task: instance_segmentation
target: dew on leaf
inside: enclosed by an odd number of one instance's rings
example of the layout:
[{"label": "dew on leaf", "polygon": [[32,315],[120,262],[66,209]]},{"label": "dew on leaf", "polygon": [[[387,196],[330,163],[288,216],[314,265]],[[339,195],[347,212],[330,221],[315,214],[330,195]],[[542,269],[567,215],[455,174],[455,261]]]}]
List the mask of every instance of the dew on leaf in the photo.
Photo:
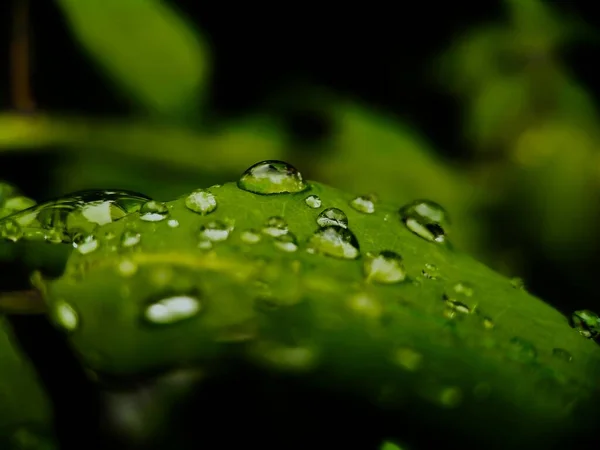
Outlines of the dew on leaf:
[{"label": "dew on leaf", "polygon": [[474,293],[474,288],[472,284],[468,282],[461,281],[461,282],[456,283],[453,287],[453,289],[454,293],[467,297],[472,297]]},{"label": "dew on leaf", "polygon": [[155,325],[170,325],[196,316],[201,310],[201,303],[199,299],[193,296],[183,295],[172,296],[153,302],[146,306],[142,317],[149,323]]},{"label": "dew on leaf", "polygon": [[168,219],[167,225],[171,228],[176,228],[180,226],[180,224],[178,220],[174,219],[170,219],[169,221]]},{"label": "dew on leaf", "polygon": [[263,224],[262,232],[267,235],[273,237],[277,237],[282,236],[288,233],[288,225],[286,221],[282,217],[278,216],[275,216],[268,218],[264,225]]},{"label": "dew on leaf", "polygon": [[305,198],[305,203],[311,208],[316,209],[321,207],[322,203],[322,202],[319,196],[315,195],[309,195],[309,196]]},{"label": "dew on leaf", "polygon": [[240,189],[253,193],[266,195],[288,193],[297,193],[305,190],[309,187],[303,180],[301,173],[296,168],[285,162],[273,160],[256,163],[244,172],[237,184]]},{"label": "dew on leaf", "polygon": [[217,209],[217,201],[215,196],[211,192],[201,189],[199,189],[194,191],[187,196],[185,200],[185,206],[190,210],[196,213],[203,215],[209,214]]},{"label": "dew on leaf", "polygon": [[349,204],[353,209],[359,212],[367,214],[371,214],[375,212],[375,200],[374,196],[368,195],[366,196],[359,196],[350,201]]},{"label": "dew on leaf", "polygon": [[358,293],[351,296],[349,301],[349,305],[352,310],[361,315],[374,318],[379,318],[383,312],[383,308],[380,302],[371,296],[365,293]]},{"label": "dew on leaf", "polygon": [[73,332],[78,328],[79,324],[79,316],[76,310],[68,303],[64,301],[57,301],[52,307],[52,311],[53,317],[57,325],[67,332]]},{"label": "dew on leaf", "polygon": [[554,348],[552,351],[552,355],[557,358],[564,361],[571,362],[572,360],[572,354],[565,349],[561,348]]},{"label": "dew on leaf", "polygon": [[124,277],[131,277],[136,273],[138,269],[138,265],[133,260],[127,259],[122,259],[117,266],[117,270],[120,275]]},{"label": "dew on leaf", "polygon": [[315,231],[308,241],[308,251],[312,253],[318,253],[337,258],[344,259],[356,259],[360,254],[359,244],[357,238],[349,229],[337,226],[327,226]]},{"label": "dew on leaf", "polygon": [[429,241],[441,243],[445,241],[449,220],[446,211],[438,204],[434,202],[426,200],[417,200],[402,207],[399,211],[401,220],[410,231],[424,239]]},{"label": "dew on leaf", "polygon": [[213,246],[212,241],[206,238],[201,236],[198,241],[197,248],[204,250],[209,250],[213,248]]},{"label": "dew on leaf", "polygon": [[423,358],[422,354],[418,352],[413,349],[406,347],[402,347],[395,350],[393,356],[393,362],[401,367],[406,370],[411,371],[415,371],[419,369],[422,364]]},{"label": "dew on leaf", "polygon": [[96,250],[99,246],[99,242],[96,237],[92,234],[76,234],[73,239],[72,244],[73,246],[80,254],[85,255],[91,253]]},{"label": "dew on leaf", "polygon": [[368,282],[373,282],[385,284],[391,284],[401,282],[407,277],[402,258],[399,254],[391,251],[385,250],[378,253],[372,254],[367,254],[363,267],[365,277]]},{"label": "dew on leaf", "polygon": [[140,243],[141,239],[141,234],[134,230],[125,229],[121,236],[121,246],[125,248],[130,248],[135,246]]},{"label": "dew on leaf", "polygon": [[481,318],[481,322],[484,328],[490,330],[496,327],[495,326],[494,320],[487,316],[485,316]]},{"label": "dew on leaf", "polygon": [[260,234],[257,230],[253,229],[249,229],[247,230],[243,230],[240,234],[240,238],[244,243],[249,244],[254,244],[260,242],[261,238]]},{"label": "dew on leaf", "polygon": [[446,308],[444,312],[444,316],[450,319],[454,318],[459,314],[464,315],[469,314],[472,312],[470,307],[464,303],[448,297],[444,296]]},{"label": "dew on leaf", "polygon": [[600,335],[600,317],[595,312],[588,310],[578,310],[573,312],[570,319],[570,324],[575,329],[583,336],[590,339],[594,339]]},{"label": "dew on leaf", "polygon": [[348,220],[346,214],[341,210],[337,208],[327,208],[321,212],[318,216],[316,220],[317,224],[321,227],[335,226],[337,227],[348,228]]},{"label": "dew on leaf", "polygon": [[167,218],[169,214],[168,206],[164,203],[153,200],[150,200],[142,205],[140,212],[140,220],[148,222],[156,222],[161,221]]},{"label": "dew on leaf", "polygon": [[206,224],[201,226],[198,233],[198,237],[200,241],[205,240],[205,241],[218,242],[227,240],[229,236],[231,229],[224,222],[217,220],[211,221]]},{"label": "dew on leaf", "polygon": [[289,233],[276,237],[274,240],[274,246],[280,250],[287,252],[295,252],[298,248],[297,240],[294,234],[287,232]]},{"label": "dew on leaf", "polygon": [[426,263],[424,269],[422,270],[422,274],[425,278],[433,280],[436,280],[439,275],[439,270],[437,266],[433,264],[429,263]]},{"label": "dew on leaf", "polygon": [[23,231],[20,225],[16,221],[12,219],[0,221],[0,237],[11,241],[16,242],[23,236]]}]

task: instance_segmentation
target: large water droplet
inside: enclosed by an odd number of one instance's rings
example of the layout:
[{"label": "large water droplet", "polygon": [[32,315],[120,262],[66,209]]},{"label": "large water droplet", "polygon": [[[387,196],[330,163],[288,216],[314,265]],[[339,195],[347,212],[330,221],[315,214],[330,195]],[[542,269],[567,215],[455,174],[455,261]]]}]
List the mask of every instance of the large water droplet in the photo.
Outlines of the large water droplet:
[{"label": "large water droplet", "polygon": [[399,212],[402,221],[408,229],[417,235],[429,241],[441,243],[445,241],[449,221],[446,211],[438,204],[434,202],[426,200],[417,200],[400,208]]},{"label": "large water droplet", "polygon": [[297,239],[292,233],[288,233],[283,235],[279,236],[274,239],[274,246],[280,250],[287,252],[295,252],[298,248]]},{"label": "large water droplet", "polygon": [[169,214],[169,211],[167,205],[161,202],[159,202],[152,200],[143,204],[140,210],[140,220],[150,222],[156,222],[161,221],[167,218]]},{"label": "large water droplet", "polygon": [[64,301],[58,301],[53,305],[52,309],[53,313],[53,317],[57,325],[67,332],[73,332],[78,328],[79,324],[79,316],[76,310],[68,303]]},{"label": "large water droplet", "polygon": [[316,195],[308,195],[310,196],[306,197],[305,202],[310,208],[316,209],[321,207],[322,203],[321,199]]},{"label": "large water droplet", "polygon": [[199,313],[201,309],[201,302],[196,297],[185,295],[168,297],[152,303],[145,308],[143,317],[149,323],[157,325],[170,325],[192,317]]},{"label": "large water droplet", "polygon": [[287,193],[295,193],[303,191],[309,186],[303,181],[302,176],[298,170],[289,164],[281,161],[270,160],[257,163],[246,170],[237,183],[239,188],[249,192],[265,195]]},{"label": "large water droplet", "polygon": [[288,225],[284,218],[277,216],[268,218],[262,229],[263,233],[273,237],[277,237],[282,236],[288,233]]},{"label": "large water droplet", "polygon": [[130,248],[136,246],[141,240],[141,234],[134,230],[124,230],[121,236],[121,246],[125,248]]},{"label": "large water droplet", "polygon": [[89,235],[81,234],[76,234],[73,239],[72,245],[80,254],[85,255],[91,253],[96,250],[99,246],[99,242],[93,234],[87,234]]},{"label": "large water droplet", "polygon": [[348,220],[346,214],[341,210],[337,208],[329,208],[322,211],[318,216],[316,220],[318,225],[321,227],[333,226],[345,228],[348,228]]},{"label": "large water droplet", "polygon": [[406,271],[401,256],[394,252],[385,250],[375,254],[367,254],[364,264],[364,273],[367,281],[386,284],[391,284],[403,281],[406,277]]},{"label": "large water droplet", "polygon": [[225,241],[229,236],[231,230],[224,222],[216,220],[217,221],[212,221],[200,227],[198,237],[200,241],[205,241],[216,242]]},{"label": "large water droplet", "polygon": [[371,214],[375,212],[375,197],[371,195],[365,196],[359,196],[350,201],[350,206],[357,211],[367,214]]},{"label": "large water droplet", "polygon": [[0,237],[9,240],[16,242],[23,236],[23,231],[19,224],[15,220],[9,219],[8,220],[0,221]]},{"label": "large water droplet", "polygon": [[572,313],[570,322],[572,327],[574,328],[583,336],[590,339],[594,339],[600,335],[600,317],[595,312],[588,310],[578,310]]},{"label": "large water droplet", "polygon": [[315,231],[308,241],[308,251],[314,253],[320,253],[329,256],[342,259],[355,259],[360,255],[359,244],[355,236],[349,229],[336,226],[327,226]]},{"label": "large water droplet", "polygon": [[249,244],[254,244],[260,242],[261,238],[261,236],[257,230],[251,229],[241,231],[240,238],[244,243]]},{"label": "large water droplet", "polygon": [[214,195],[208,191],[201,189],[199,189],[194,191],[187,196],[185,200],[185,206],[190,210],[196,213],[204,215],[208,214],[216,210],[217,206],[217,201]]}]

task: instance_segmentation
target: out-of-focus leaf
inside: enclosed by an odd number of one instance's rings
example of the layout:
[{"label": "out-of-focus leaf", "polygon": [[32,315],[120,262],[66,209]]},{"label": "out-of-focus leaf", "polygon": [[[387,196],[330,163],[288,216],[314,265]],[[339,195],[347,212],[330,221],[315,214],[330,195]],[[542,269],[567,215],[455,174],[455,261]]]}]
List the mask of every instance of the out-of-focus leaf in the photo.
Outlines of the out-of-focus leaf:
[{"label": "out-of-focus leaf", "polygon": [[187,22],[161,0],[58,0],[75,36],[91,55],[120,87],[148,111],[171,115],[185,113],[198,104],[206,88],[210,65],[207,45]]}]

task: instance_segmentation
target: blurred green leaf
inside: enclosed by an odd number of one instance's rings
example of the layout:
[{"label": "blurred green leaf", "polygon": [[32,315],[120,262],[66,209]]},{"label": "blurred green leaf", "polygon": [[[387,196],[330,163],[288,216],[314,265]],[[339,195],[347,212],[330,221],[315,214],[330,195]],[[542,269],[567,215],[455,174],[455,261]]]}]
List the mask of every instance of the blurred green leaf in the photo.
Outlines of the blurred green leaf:
[{"label": "blurred green leaf", "polygon": [[114,81],[147,111],[170,115],[177,115],[186,113],[198,106],[205,91],[210,69],[209,52],[207,45],[187,22],[163,2],[156,0],[58,0],[75,36],[90,54]]}]

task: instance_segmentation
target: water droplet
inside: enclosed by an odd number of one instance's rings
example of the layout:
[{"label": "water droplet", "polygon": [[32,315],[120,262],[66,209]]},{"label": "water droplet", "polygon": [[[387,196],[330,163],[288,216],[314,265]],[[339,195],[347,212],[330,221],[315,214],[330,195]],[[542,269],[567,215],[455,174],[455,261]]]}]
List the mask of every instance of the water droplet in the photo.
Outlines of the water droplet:
[{"label": "water droplet", "polygon": [[204,215],[209,214],[217,209],[217,201],[214,195],[208,191],[201,189],[199,189],[194,191],[187,196],[185,200],[185,206],[190,210],[196,213]]},{"label": "water droplet", "polygon": [[424,277],[432,280],[436,280],[439,274],[439,270],[437,266],[433,264],[427,263],[426,262],[424,269],[422,270],[422,274]]},{"label": "water droplet", "polygon": [[268,219],[265,223],[262,230],[263,233],[273,237],[277,237],[282,236],[288,233],[288,225],[286,221],[281,217],[277,216],[273,216]]},{"label": "water droplet", "polygon": [[349,305],[351,309],[360,314],[368,317],[377,318],[381,317],[383,311],[383,307],[376,299],[365,293],[359,293],[352,296],[349,301]]},{"label": "water droplet", "polygon": [[295,252],[298,248],[297,239],[292,233],[288,233],[277,237],[273,240],[275,247],[283,251],[288,252]]},{"label": "water droplet", "polygon": [[196,297],[185,295],[167,297],[152,303],[147,306],[144,311],[144,319],[151,324],[162,325],[170,325],[195,316],[201,311],[201,303]]},{"label": "water droplet", "polygon": [[200,237],[198,243],[197,248],[204,250],[208,250],[212,249],[213,246],[212,241],[211,241],[204,237]]},{"label": "water droplet", "polygon": [[471,308],[466,304],[444,295],[445,305],[446,303],[446,308],[444,312],[444,316],[450,319],[455,318],[457,314],[471,314]]},{"label": "water droplet", "polygon": [[310,196],[306,197],[305,202],[309,207],[314,209],[319,208],[321,207],[322,203],[322,202],[319,196],[315,195],[308,195]]},{"label": "water droplet", "polygon": [[121,236],[121,246],[126,248],[130,248],[136,246],[141,240],[141,234],[133,230],[124,230]]},{"label": "water droplet", "polygon": [[519,277],[514,277],[510,279],[511,286],[516,289],[522,290],[525,289],[525,283],[523,279]]},{"label": "water droplet", "polygon": [[406,271],[401,256],[394,252],[385,250],[375,254],[367,254],[364,264],[364,272],[367,282],[373,282],[387,284],[402,282],[406,277]]},{"label": "water droplet", "polygon": [[138,264],[133,261],[129,259],[124,259],[118,264],[117,269],[120,275],[124,277],[130,277],[134,275],[137,271],[138,269]]},{"label": "water droplet", "polygon": [[513,337],[510,341],[509,356],[512,360],[523,362],[531,362],[537,359],[537,351],[534,345],[528,341],[518,337]]},{"label": "water droplet", "polygon": [[397,349],[394,353],[393,357],[393,361],[404,369],[410,371],[415,371],[420,368],[422,363],[423,357],[420,353],[410,348],[404,347]]},{"label": "water droplet", "polygon": [[474,293],[474,288],[472,284],[468,282],[461,281],[461,282],[456,283],[453,287],[453,289],[454,293],[465,296],[466,297],[472,297]]},{"label": "water droplet", "polygon": [[80,254],[85,255],[90,253],[96,250],[99,246],[99,242],[93,234],[86,235],[82,234],[76,234],[73,239],[72,245]]},{"label": "water droplet", "polygon": [[176,228],[180,226],[180,224],[178,220],[174,219],[170,219],[169,221],[168,219],[167,225],[171,228]]},{"label": "water droplet", "polygon": [[551,354],[555,357],[565,361],[570,362],[572,361],[572,357],[571,353],[566,350],[562,348],[554,348]]},{"label": "water droplet", "polygon": [[481,321],[484,328],[490,330],[494,328],[495,326],[494,320],[489,317],[485,316],[483,317],[482,317]]},{"label": "water droplet", "polygon": [[154,222],[161,221],[168,217],[169,211],[167,205],[163,203],[154,200],[150,200],[142,205],[140,212],[140,220],[150,222]]},{"label": "water droplet", "polygon": [[355,236],[349,229],[335,226],[327,226],[315,231],[308,241],[308,250],[312,253],[320,253],[329,256],[342,259],[355,259],[360,255],[359,244]]},{"label": "water droplet", "polygon": [[75,309],[68,303],[64,301],[59,301],[54,304],[52,309],[53,313],[53,317],[57,325],[67,332],[73,332],[78,328],[79,324],[79,316]]},{"label": "water droplet", "polygon": [[217,221],[212,221],[200,227],[198,237],[200,241],[207,241],[216,242],[225,241],[229,236],[231,229],[224,222],[216,220]]},{"label": "water droplet", "polygon": [[260,242],[261,238],[261,236],[258,231],[253,229],[252,229],[241,231],[240,238],[244,243],[250,244],[254,244]]},{"label": "water droplet", "polygon": [[295,193],[303,191],[308,188],[307,184],[303,181],[301,173],[295,168],[289,164],[281,161],[270,160],[257,163],[244,172],[237,184],[240,189],[253,193],[265,195],[287,193]]},{"label": "water droplet", "polygon": [[600,335],[600,317],[595,312],[588,310],[579,310],[572,313],[570,322],[572,327],[576,329],[581,335],[587,338],[594,339]]},{"label": "water droplet", "polygon": [[399,212],[402,220],[406,227],[415,234],[429,241],[441,243],[445,241],[449,219],[447,214],[443,207],[434,202],[426,200],[418,200],[400,208]]},{"label": "water droplet", "polygon": [[348,228],[348,220],[346,214],[341,210],[337,208],[329,208],[322,211],[316,219],[317,223],[320,227],[335,226],[337,227]]},{"label": "water droplet", "polygon": [[375,198],[371,194],[366,196],[359,196],[350,201],[350,206],[357,211],[367,214],[371,214],[375,212]]},{"label": "water droplet", "polygon": [[0,221],[0,236],[5,239],[12,240],[10,241],[17,242],[23,235],[23,231],[19,224],[15,220],[9,219],[7,220]]}]

